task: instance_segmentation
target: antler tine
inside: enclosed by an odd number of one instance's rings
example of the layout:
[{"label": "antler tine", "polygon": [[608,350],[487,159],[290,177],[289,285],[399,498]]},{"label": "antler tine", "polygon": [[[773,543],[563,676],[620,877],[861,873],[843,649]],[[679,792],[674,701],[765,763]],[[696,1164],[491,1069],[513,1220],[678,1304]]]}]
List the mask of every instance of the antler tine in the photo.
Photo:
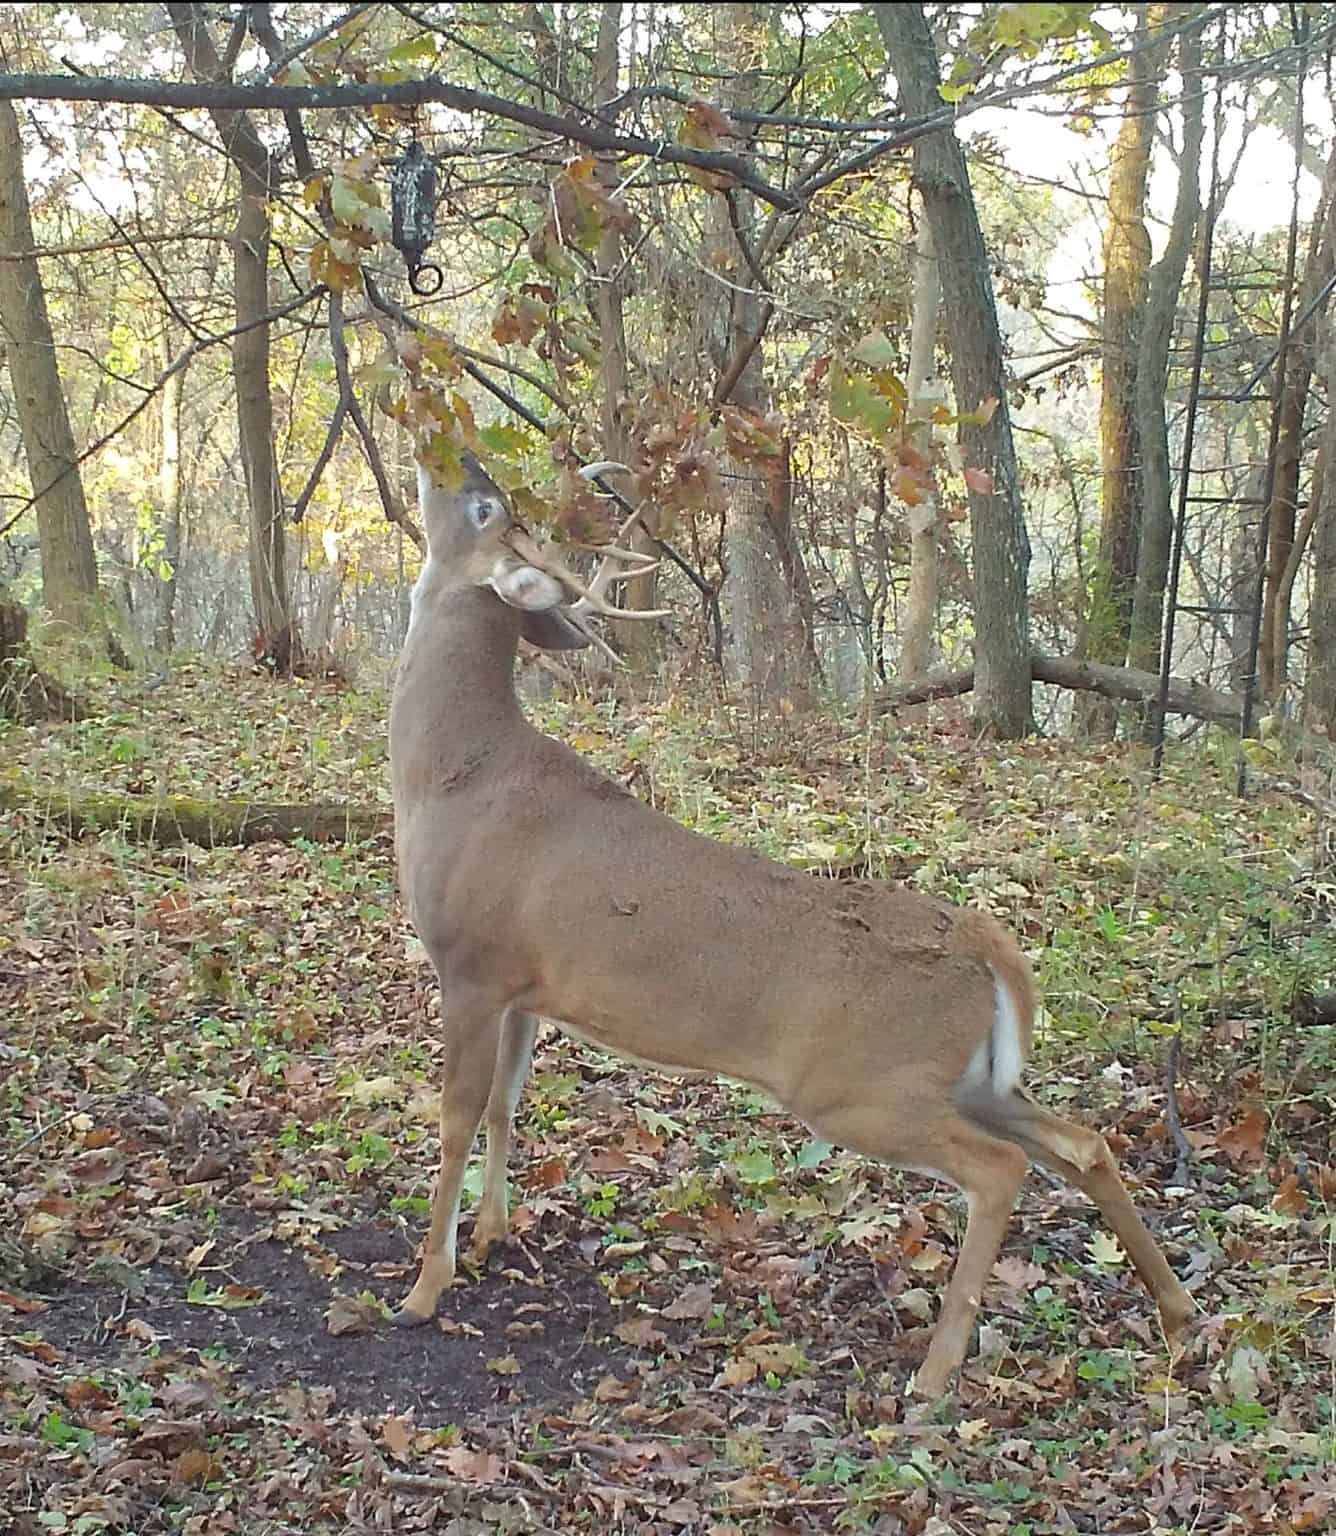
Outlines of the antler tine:
[{"label": "antler tine", "polygon": [[[618,607],[607,600],[608,591],[616,583],[651,574],[660,567],[660,560],[650,553],[625,547],[624,543],[641,517],[641,509],[633,509],[609,544],[595,545],[572,542],[569,547],[598,552],[603,557],[594,575],[587,584],[572,571],[552,545],[540,548],[523,529],[512,529],[509,543],[523,558],[561,581],[579,599],[565,611],[601,650],[615,662],[621,661],[615,652],[582,622],[591,613],[622,621],[646,621],[670,616],[670,609],[627,609]],[[591,480],[606,472],[617,470],[631,473],[629,466],[611,461],[602,461],[577,471],[581,478]]]},{"label": "antler tine", "polygon": [[[570,591],[578,595],[578,601],[566,611],[573,616],[592,612],[618,619],[652,619],[668,616],[671,610],[635,610],[618,608],[608,603],[604,594],[613,582],[649,573],[660,563],[652,557],[637,552],[603,546],[606,557],[590,582],[586,583],[571,570],[553,546],[540,547],[523,529],[513,528],[507,538],[511,548],[527,562],[557,579]],[[629,558],[634,563],[631,569],[620,571],[613,568],[614,560]]]},{"label": "antler tine", "polygon": [[[576,615],[595,612],[607,617],[625,620],[645,620],[667,616],[669,609],[644,610],[620,608],[608,602],[606,595],[612,584],[649,574],[658,569],[661,562],[649,553],[623,547],[622,542],[640,519],[641,513],[636,509],[624,522],[611,544],[600,547],[603,558],[588,586],[577,586],[582,595],[570,612]],[[616,562],[621,562],[629,568],[618,570]]]}]

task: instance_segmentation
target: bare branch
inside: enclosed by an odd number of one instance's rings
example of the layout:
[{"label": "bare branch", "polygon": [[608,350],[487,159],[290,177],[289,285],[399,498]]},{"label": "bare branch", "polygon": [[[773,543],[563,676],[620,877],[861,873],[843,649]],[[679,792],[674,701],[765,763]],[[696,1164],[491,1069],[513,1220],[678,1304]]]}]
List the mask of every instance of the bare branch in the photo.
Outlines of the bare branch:
[{"label": "bare branch", "polygon": [[260,82],[270,81],[293,61],[368,8],[367,4],[356,4],[307,35],[300,41],[270,60],[268,67],[257,77]]},{"label": "bare branch", "polygon": [[247,322],[220,333],[203,337],[191,344],[159,376],[152,386],[147,389],[137,404],[108,431],[82,451],[71,464],[67,465],[47,484],[27,498],[0,528],[0,537],[7,533],[32,507],[58,483],[116,438],[142,413],[171,377],[189,364],[193,358],[208,347],[231,339],[257,327],[270,324],[308,304],[325,292],[324,285],[316,285],[286,302]]},{"label": "bare branch", "polygon": [[633,155],[731,174],[739,184],[773,206],[792,211],[800,205],[798,198],[757,176],[743,157],[729,153],[700,151],[665,140],[657,141],[582,124],[490,93],[457,86],[436,78],[387,83],[290,86],[213,81],[176,82],[133,78],[0,73],[0,99],[45,99],[117,102],[155,107],[208,109],[211,113],[235,114],[262,109],[321,109],[389,104],[423,105],[437,102],[459,111],[502,118],[594,149]]},{"label": "bare branch", "polygon": [[137,245],[162,245],[193,240],[209,242],[227,242],[232,238],[229,232],[204,230],[198,231],[184,231],[153,234],[139,231],[97,241],[60,245],[45,245],[26,251],[11,251],[0,253],[0,262],[13,262],[31,259],[41,260],[54,258],[134,249]]},{"label": "bare branch", "polygon": [[341,293],[331,291],[329,326],[332,353],[341,393],[341,403],[345,403],[360,437],[365,454],[375,480],[387,520],[403,529],[421,551],[425,554],[426,544],[422,531],[408,514],[394,488],[385,467],[379,448],[353,387],[347,348]]},{"label": "bare branch", "polygon": [[339,380],[340,390],[339,399],[322,447],[313,464],[304,487],[295,502],[289,515],[289,520],[294,523],[301,522],[340,437],[345,419],[348,413],[348,398],[344,388],[344,381],[341,376]]}]

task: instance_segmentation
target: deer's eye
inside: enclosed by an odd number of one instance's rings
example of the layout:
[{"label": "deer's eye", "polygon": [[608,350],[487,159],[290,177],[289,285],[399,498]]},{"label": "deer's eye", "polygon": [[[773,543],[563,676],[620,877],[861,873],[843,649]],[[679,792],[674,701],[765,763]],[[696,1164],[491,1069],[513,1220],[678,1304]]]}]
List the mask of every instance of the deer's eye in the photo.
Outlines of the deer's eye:
[{"label": "deer's eye", "polygon": [[501,509],[495,501],[488,498],[483,498],[474,502],[470,509],[471,518],[477,528],[482,529],[486,527],[496,519]]}]

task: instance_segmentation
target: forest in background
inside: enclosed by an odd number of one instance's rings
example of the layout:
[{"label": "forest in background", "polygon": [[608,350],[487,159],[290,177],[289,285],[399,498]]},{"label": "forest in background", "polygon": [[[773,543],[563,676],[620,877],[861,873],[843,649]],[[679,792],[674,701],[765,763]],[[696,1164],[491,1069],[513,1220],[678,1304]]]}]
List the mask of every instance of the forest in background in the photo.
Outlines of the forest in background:
[{"label": "forest in background", "polygon": [[[1336,602],[1330,294],[1336,282],[1335,8],[1325,5],[771,5],[19,5],[0,14],[0,1507],[4,1532],[618,1531],[719,1536],[1318,1532],[1336,1516],[1333,1310]],[[620,656],[520,657],[530,716],[638,796],[699,831],[836,880],[887,879],[994,912],[1022,939],[1046,999],[1030,1078],[1039,1099],[1103,1131],[1199,1316],[1182,1349],[1167,1350],[1126,1256],[1078,1195],[1037,1172],[1027,1180],[955,1398],[921,1415],[906,1396],[964,1229],[952,1191],[832,1147],[748,1087],[665,1078],[544,1031],[517,1123],[512,1241],[450,1292],[433,1329],[392,1329],[432,1193],[443,1038],[434,978],[395,898],[384,722],[422,549],[415,462],[449,484],[470,451],[576,566],[613,533],[661,559],[622,599],[670,617],[602,628]],[[1170,738],[1152,757],[1161,689]]]},{"label": "forest in background", "polygon": [[[478,450],[533,520],[577,539],[608,535],[616,508],[574,475],[589,460],[626,463],[619,490],[644,542],[672,545],[662,584],[675,621],[628,640],[643,668],[742,687],[760,710],[857,701],[946,672],[986,727],[1014,736],[1032,723],[1031,656],[1049,657],[1051,680],[1141,699],[1162,659],[1174,513],[1187,496],[1170,672],[1239,702],[1253,671],[1257,713],[1331,729],[1332,514],[1324,499],[1327,304],[1332,278],[1332,126],[1323,87],[1333,24],[1326,7],[999,7],[791,9],[738,4],[645,12],[616,7],[416,9],[412,6],[242,8],[225,24],[203,8],[21,7],[9,17],[1,297],[9,360],[3,578],[14,602],[60,619],[94,597],[112,652],[141,666],[177,647],[261,658],[280,671],[397,649],[420,554],[412,511],[414,456]],[[390,181],[413,145],[434,167],[436,296],[417,298],[393,241]],[[1108,737],[1118,709],[1102,696],[1039,701],[1046,727]],[[1067,170],[1043,164],[1043,121],[1090,156]]]}]

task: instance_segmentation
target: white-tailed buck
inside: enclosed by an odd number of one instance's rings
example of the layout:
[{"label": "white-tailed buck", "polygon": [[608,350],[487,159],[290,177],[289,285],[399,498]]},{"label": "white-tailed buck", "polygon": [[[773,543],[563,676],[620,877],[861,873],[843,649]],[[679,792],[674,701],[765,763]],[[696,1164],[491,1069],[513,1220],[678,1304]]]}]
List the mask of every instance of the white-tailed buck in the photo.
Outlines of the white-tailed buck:
[{"label": "white-tailed buck", "polygon": [[484,1112],[487,1126],[485,1179],[473,1240],[481,1254],[507,1233],[506,1166],[512,1119],[528,1070],[539,1017],[632,1060],[732,1077],[762,1089],[829,1141],[898,1166],[944,1176],[967,1196],[968,1227],[915,1390],[930,1397],[943,1393],[965,1354],[972,1325],[1030,1158],[1061,1174],[1096,1202],[1154,1296],[1168,1337],[1182,1329],[1194,1306],[1134,1209],[1103,1138],[1044,1110],[1020,1089],[1036,998],[1031,971],[1015,942],[991,916],[878,882],[830,882],[694,834],[620,789],[568,748],[528,726],[514,697],[513,670],[519,637],[553,650],[586,645],[585,614],[608,611],[607,584],[645,570],[645,557],[617,550],[585,588],[552,549],[538,547],[512,516],[502,493],[470,457],[462,485],[447,490],[418,470],[429,554],[416,587],[395,690],[390,729],[397,854],[407,912],[439,975],[447,1034],[440,1123],[441,1165],[420,1272],[399,1316],[406,1323],[428,1320],[455,1274],[458,1206],[467,1161]]}]

